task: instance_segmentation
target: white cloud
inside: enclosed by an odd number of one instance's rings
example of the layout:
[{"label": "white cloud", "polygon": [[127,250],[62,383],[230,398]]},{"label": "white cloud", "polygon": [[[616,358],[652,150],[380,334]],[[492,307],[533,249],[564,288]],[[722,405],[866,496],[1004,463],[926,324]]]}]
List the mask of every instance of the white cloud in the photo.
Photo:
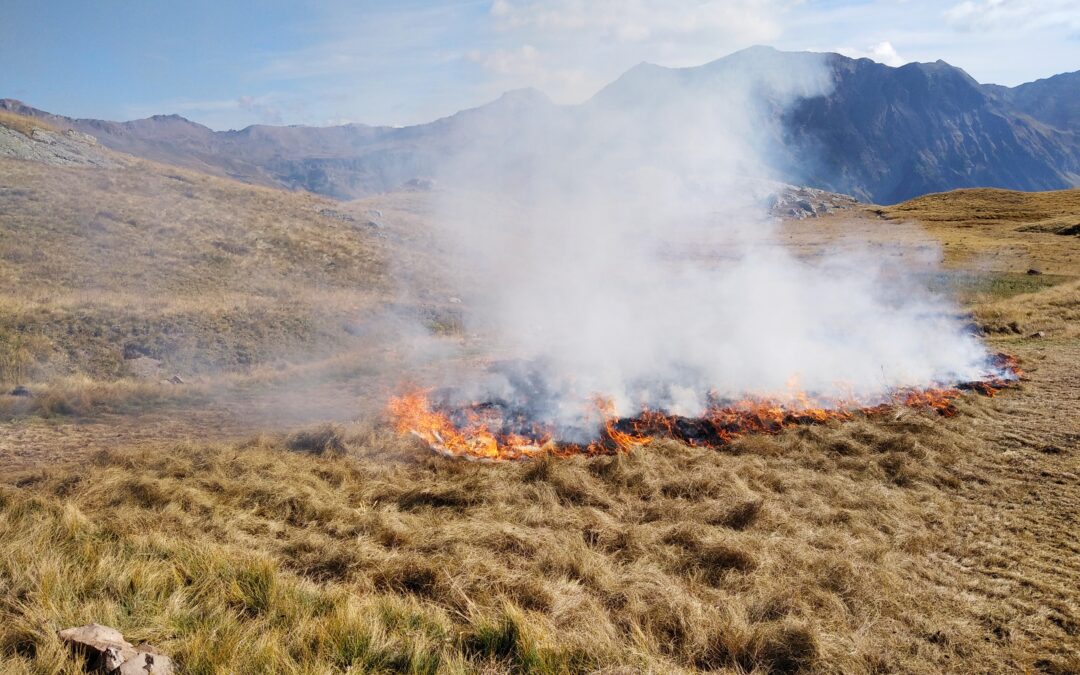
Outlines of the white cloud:
[{"label": "white cloud", "polygon": [[239,108],[253,114],[261,123],[275,125],[279,125],[283,124],[283,119],[281,111],[279,107],[271,101],[271,97],[243,95],[239,97],[236,103]]},{"label": "white cloud", "polygon": [[966,0],[951,7],[944,12],[946,20],[957,29],[970,31],[1003,29],[1016,30],[1024,30],[1053,27],[1066,27],[1071,30],[1080,29],[1080,3],[1075,0]]},{"label": "white cloud", "polygon": [[869,58],[885,65],[896,67],[903,65],[909,61],[901,57],[893,45],[888,41],[884,41],[864,49],[856,49],[845,47],[835,49],[836,52],[852,58]]},{"label": "white cloud", "polygon": [[582,100],[635,64],[646,61],[672,66],[700,65],[746,46],[772,42],[780,36],[782,14],[799,0],[494,0],[490,6],[492,42],[481,49],[469,51],[467,59],[484,67],[495,79],[494,87],[536,86],[563,103]]},{"label": "white cloud", "polygon": [[736,37],[744,41],[769,39],[778,33],[776,15],[781,8],[792,3],[776,0],[494,0],[491,13],[503,30],[536,30],[550,32],[579,33],[621,42],[642,42],[667,39],[686,38],[727,40]]},{"label": "white cloud", "polygon": [[492,72],[501,75],[511,74],[533,70],[537,67],[539,53],[536,48],[527,44],[516,50],[506,50],[500,49],[490,52],[484,52],[477,50],[473,50],[466,55],[469,60],[482,65]]},{"label": "white cloud", "polygon": [[557,66],[548,55],[542,53],[534,46],[527,44],[515,49],[497,49],[490,51],[474,50],[466,53],[466,59],[481,66],[497,80],[502,88],[517,88],[523,86],[531,86],[546,92],[582,92],[591,93],[599,84],[578,68]]}]

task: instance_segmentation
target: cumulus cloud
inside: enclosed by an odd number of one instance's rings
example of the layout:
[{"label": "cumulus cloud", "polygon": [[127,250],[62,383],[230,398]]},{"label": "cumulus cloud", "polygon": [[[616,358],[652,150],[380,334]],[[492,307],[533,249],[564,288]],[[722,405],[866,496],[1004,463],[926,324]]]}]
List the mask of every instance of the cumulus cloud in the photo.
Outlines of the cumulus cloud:
[{"label": "cumulus cloud", "polygon": [[869,58],[885,65],[896,67],[903,65],[909,61],[901,57],[893,45],[888,41],[884,41],[864,49],[855,49],[846,47],[836,48],[836,52],[852,58]]}]

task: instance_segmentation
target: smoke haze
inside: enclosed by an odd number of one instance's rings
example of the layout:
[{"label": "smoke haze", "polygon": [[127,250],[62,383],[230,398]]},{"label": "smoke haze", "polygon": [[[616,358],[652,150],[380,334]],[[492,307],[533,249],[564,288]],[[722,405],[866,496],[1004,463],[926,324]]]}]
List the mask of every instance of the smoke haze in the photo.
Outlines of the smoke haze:
[{"label": "smoke haze", "polygon": [[[466,286],[474,289],[466,300],[468,325],[519,358],[531,361],[543,382],[543,413],[565,428],[575,428],[591,396],[610,396],[620,414],[635,414],[645,407],[687,415],[701,414],[710,392],[725,398],[768,396],[783,399],[797,391],[825,400],[878,401],[897,388],[975,380],[986,372],[987,352],[976,338],[965,333],[949,302],[927,293],[880,253],[837,251],[816,261],[797,259],[783,247],[764,203],[781,146],[780,116],[796,99],[827,94],[832,84],[825,63],[802,60],[794,70],[764,52],[731,67],[694,69],[674,81],[655,66],[640,65],[585,105],[567,108],[546,104],[536,92],[511,93],[479,120],[439,179],[451,189],[438,193],[437,220]],[[528,396],[515,380],[495,374],[483,384],[494,396]],[[645,108],[626,105],[631,100],[653,102]]]}]

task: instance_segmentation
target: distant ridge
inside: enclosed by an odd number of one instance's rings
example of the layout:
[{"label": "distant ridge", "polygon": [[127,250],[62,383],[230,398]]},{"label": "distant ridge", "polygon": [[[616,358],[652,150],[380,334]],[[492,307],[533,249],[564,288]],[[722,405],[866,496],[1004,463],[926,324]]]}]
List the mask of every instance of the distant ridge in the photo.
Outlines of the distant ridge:
[{"label": "distant ridge", "polygon": [[[759,66],[795,70],[823,59],[836,84],[830,95],[803,99],[783,113],[783,143],[775,168],[783,181],[853,195],[865,201],[892,204],[923,194],[965,187],[996,187],[1020,190],[1060,189],[1080,185],[1080,70],[1010,88],[978,83],[965,72],[942,61],[891,67],[866,59],[754,47],[695,68],[670,68],[640,63],[582,106],[646,107],[660,90],[665,97],[694,96],[707,87],[721,87]],[[488,104],[428,123],[401,128],[353,124],[331,127],[253,125],[239,131],[217,132],[173,114],[126,122],[73,119],[47,113],[10,99],[0,100],[0,108],[37,117],[90,134],[111,149],[249,182],[306,190],[346,200],[391,190],[409,181],[437,174],[439,165],[472,134],[485,132],[484,117],[511,110],[512,127],[496,131],[510,137],[560,115],[571,115],[576,107],[558,106],[536,90],[519,90]]]}]

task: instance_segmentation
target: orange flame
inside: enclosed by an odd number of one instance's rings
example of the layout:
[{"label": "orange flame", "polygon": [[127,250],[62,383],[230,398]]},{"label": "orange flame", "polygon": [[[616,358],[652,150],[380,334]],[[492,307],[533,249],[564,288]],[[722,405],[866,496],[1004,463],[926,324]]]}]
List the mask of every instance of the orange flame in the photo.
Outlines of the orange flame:
[{"label": "orange flame", "polygon": [[[1016,380],[995,377],[984,381],[965,383],[950,388],[910,389],[895,392],[889,402],[863,407],[852,401],[831,401],[830,407],[810,407],[812,399],[801,392],[791,392],[787,404],[768,399],[749,399],[727,404],[712,403],[700,418],[688,418],[646,409],[634,418],[619,418],[613,401],[598,396],[592,401],[600,418],[598,438],[587,445],[554,441],[554,429],[535,424],[526,434],[491,431],[502,427],[498,412],[482,404],[475,404],[453,411],[433,410],[426,389],[390,398],[388,410],[398,433],[410,433],[420,438],[434,451],[445,456],[480,461],[521,460],[549,453],[557,456],[615,454],[658,438],[675,439],[695,446],[720,447],[748,434],[776,434],[791,425],[846,421],[858,415],[871,416],[883,414],[898,406],[931,410],[949,418],[957,413],[954,402],[968,390],[990,397]],[[1014,357],[997,354],[994,365],[1018,378],[1022,375]],[[466,420],[461,424],[454,424],[452,416]]]}]

